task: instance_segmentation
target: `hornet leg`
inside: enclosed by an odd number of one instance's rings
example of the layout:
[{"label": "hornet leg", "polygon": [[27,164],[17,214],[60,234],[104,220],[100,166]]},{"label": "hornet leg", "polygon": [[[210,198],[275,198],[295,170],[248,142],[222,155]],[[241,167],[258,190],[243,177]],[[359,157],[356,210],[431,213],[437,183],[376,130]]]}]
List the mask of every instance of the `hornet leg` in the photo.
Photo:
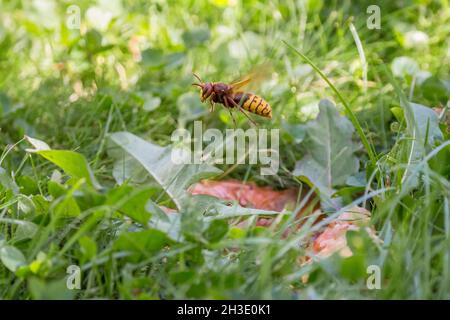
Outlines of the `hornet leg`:
[{"label": "hornet leg", "polygon": [[237,127],[235,118],[234,117],[231,110],[230,106],[229,106],[227,97],[225,97],[224,102],[225,106],[228,110],[233,121],[235,129]]},{"label": "hornet leg", "polygon": [[214,92],[211,96],[210,100],[209,101],[211,106],[210,111],[210,112],[214,112],[214,108],[215,104],[213,101],[213,99],[215,95]]},{"label": "hornet leg", "polygon": [[[250,120],[253,125],[257,127],[258,126],[256,122],[249,116],[241,106],[236,103],[233,99],[229,98],[229,102],[231,102],[234,106],[238,108],[240,112],[241,112]],[[225,101],[227,100],[226,98]]]}]

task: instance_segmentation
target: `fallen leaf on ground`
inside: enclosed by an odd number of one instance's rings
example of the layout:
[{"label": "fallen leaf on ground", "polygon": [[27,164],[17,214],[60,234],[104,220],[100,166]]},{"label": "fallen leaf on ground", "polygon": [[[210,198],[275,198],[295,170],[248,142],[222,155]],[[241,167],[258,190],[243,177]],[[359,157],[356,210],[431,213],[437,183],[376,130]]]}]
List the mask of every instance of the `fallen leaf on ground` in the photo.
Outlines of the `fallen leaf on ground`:
[{"label": "fallen leaf on ground", "polygon": [[253,183],[244,183],[235,180],[223,181],[216,181],[204,180],[192,186],[189,190],[192,195],[207,195],[214,196],[223,200],[238,201],[241,206],[265,210],[276,211],[280,212],[287,208],[293,210],[297,200],[298,193],[298,189],[294,188],[279,191],[271,189],[270,187],[260,187]]},{"label": "fallen leaf on ground", "polygon": [[343,257],[348,257],[352,255],[352,252],[347,245],[346,235],[347,231],[357,231],[363,228],[366,230],[373,239],[378,239],[373,228],[369,227],[370,217],[371,215],[369,211],[364,208],[356,206],[338,216],[337,219],[330,223],[322,233],[317,237],[316,237],[311,245],[311,249],[312,253],[315,257],[324,258],[328,257],[337,252]]},{"label": "fallen leaf on ground", "polygon": [[[283,190],[275,190],[269,187],[260,187],[253,183],[249,182],[245,183],[235,180],[219,181],[204,180],[191,186],[188,191],[194,195],[208,195],[216,197],[223,200],[233,201],[237,201],[241,206],[264,210],[283,212],[283,210],[294,210],[299,197],[299,188],[291,188]],[[303,215],[307,210],[311,210],[310,206],[315,199],[315,195],[311,195],[307,202],[296,214],[297,218]],[[268,227],[273,223],[274,218],[259,218],[256,223],[257,226],[263,226]],[[305,188],[300,196],[300,200],[306,196],[308,190]],[[248,221],[242,221],[237,227],[246,227]],[[317,209],[318,205],[317,202],[312,210]]]},{"label": "fallen leaf on ground", "polygon": [[[279,191],[271,189],[270,187],[259,187],[253,183],[243,183],[236,180],[217,181],[204,180],[195,184],[188,189],[188,192],[193,195],[206,195],[213,196],[226,201],[237,201],[243,207],[272,211],[276,211],[281,212],[286,209],[294,209],[297,198],[298,189],[294,188]],[[261,218],[261,225],[269,225],[272,219],[268,218]],[[160,206],[163,211],[167,213],[173,213],[177,211],[164,206]]]},{"label": "fallen leaf on ground", "polygon": [[[281,212],[286,209],[294,209],[296,203],[298,199],[298,189],[294,188],[283,190],[274,190],[269,187],[260,187],[253,183],[243,183],[237,180],[217,181],[204,180],[190,187],[188,191],[194,195],[208,195],[216,197],[223,200],[238,201],[241,206]],[[348,257],[353,254],[347,244],[346,235],[347,231],[356,231],[364,228],[374,240],[380,242],[375,233],[375,230],[369,226],[371,213],[364,208],[356,206],[341,214],[313,239],[309,245],[310,256],[304,258],[302,263],[308,263],[312,261],[311,256],[318,258],[325,258],[337,253],[344,257]],[[258,226],[270,226],[276,218],[259,218],[256,224]],[[320,209],[316,206],[313,214],[321,215]],[[245,227],[248,221],[242,221],[237,227]],[[298,212],[296,216],[300,216],[302,212]],[[166,208],[166,212],[170,211]]]}]

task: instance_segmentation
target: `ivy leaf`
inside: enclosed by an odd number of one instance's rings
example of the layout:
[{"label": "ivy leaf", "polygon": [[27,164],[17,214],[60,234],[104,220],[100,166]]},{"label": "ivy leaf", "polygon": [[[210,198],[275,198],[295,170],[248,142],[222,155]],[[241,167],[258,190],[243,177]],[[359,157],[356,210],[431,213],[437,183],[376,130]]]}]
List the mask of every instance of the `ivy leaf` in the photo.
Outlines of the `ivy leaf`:
[{"label": "ivy leaf", "polygon": [[358,172],[359,166],[358,158],[353,154],[357,147],[352,140],[354,129],[350,121],[339,114],[334,104],[328,100],[322,100],[319,104],[319,114],[316,120],[309,122],[306,126],[306,135],[303,146],[308,153],[299,161],[297,161],[293,174],[309,184],[317,188],[322,195],[327,196],[331,196],[334,191],[333,187],[345,184],[348,177]]}]

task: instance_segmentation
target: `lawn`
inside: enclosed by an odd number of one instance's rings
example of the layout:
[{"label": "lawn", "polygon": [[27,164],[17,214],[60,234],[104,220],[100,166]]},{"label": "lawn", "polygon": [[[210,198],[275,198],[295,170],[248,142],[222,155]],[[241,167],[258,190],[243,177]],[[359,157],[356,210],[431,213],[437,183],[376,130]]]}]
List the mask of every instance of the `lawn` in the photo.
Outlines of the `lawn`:
[{"label": "lawn", "polygon": [[[259,1],[227,0],[189,1],[100,0],[96,1],[0,0],[0,299],[450,299],[450,1],[330,1],[316,0]],[[243,90],[258,96],[243,95],[234,108],[227,108],[217,96],[213,113],[208,102],[202,103],[195,72],[203,83],[216,82],[231,84],[244,78],[253,80]],[[259,96],[271,105],[272,118],[263,117],[244,110]],[[228,135],[246,133],[243,147]],[[257,156],[252,160],[252,141],[254,133]]]}]

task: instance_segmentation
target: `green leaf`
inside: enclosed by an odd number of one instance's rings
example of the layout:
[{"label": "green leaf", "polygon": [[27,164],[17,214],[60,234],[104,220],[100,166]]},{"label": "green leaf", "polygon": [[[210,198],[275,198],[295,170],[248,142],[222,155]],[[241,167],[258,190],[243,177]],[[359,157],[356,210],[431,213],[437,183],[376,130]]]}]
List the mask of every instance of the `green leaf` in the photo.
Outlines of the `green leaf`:
[{"label": "green leaf", "polygon": [[221,240],[228,232],[228,222],[224,220],[213,220],[210,224],[206,231],[205,230],[204,237],[211,243],[215,243]]},{"label": "green leaf", "polygon": [[111,190],[108,194],[108,198],[106,204],[113,205],[117,205],[116,209],[120,212],[128,216],[134,220],[145,225],[147,224],[151,216],[151,215],[146,208],[146,204],[150,199],[151,194],[149,188],[139,190],[125,184],[117,188]]},{"label": "green leaf", "polygon": [[81,212],[77,202],[74,197],[73,194],[76,189],[77,189],[75,185],[71,190],[65,190],[64,186],[54,181],[49,180],[48,183],[48,190],[51,196],[55,199],[62,198],[61,202],[57,203],[54,209],[55,212],[64,216],[69,217],[73,217],[78,216]]},{"label": "green leaf", "polygon": [[287,135],[291,137],[294,143],[297,144],[301,143],[304,139],[306,135],[306,126],[302,124],[295,124],[283,123],[283,128]]},{"label": "green leaf", "polygon": [[366,271],[366,266],[367,264],[365,260],[365,256],[361,254],[355,254],[349,257],[342,258],[340,268],[341,275],[351,281],[356,281],[367,276]]},{"label": "green leaf", "polygon": [[57,182],[50,180],[49,180],[47,184],[47,188],[49,193],[54,199],[58,198],[66,193],[66,190],[63,185]]},{"label": "green leaf", "polygon": [[117,251],[123,251],[132,253],[132,258],[137,259],[144,257],[149,256],[156,252],[160,250],[171,242],[164,232],[158,230],[152,229],[145,230],[136,232],[125,232],[120,235],[113,245],[113,249]]},{"label": "green leaf", "polygon": [[393,114],[398,122],[400,122],[404,121],[404,113],[402,108],[400,107],[393,107],[390,109]]},{"label": "green leaf", "polygon": [[35,213],[38,215],[42,214],[46,214],[48,212],[49,208],[51,202],[41,195],[36,195],[31,197],[35,207]]},{"label": "green leaf", "polygon": [[85,40],[86,48],[91,54],[103,51],[104,49],[102,46],[102,36],[97,30],[93,29],[90,29],[85,35]]},{"label": "green leaf", "polygon": [[7,245],[0,247],[0,259],[5,266],[7,268],[11,271],[14,272],[18,269],[17,268],[21,266],[26,264],[26,260],[25,257],[20,250],[19,250],[13,246]]},{"label": "green leaf", "polygon": [[420,88],[425,98],[429,99],[433,103],[440,103],[445,104],[450,98],[450,83],[444,80],[438,78],[433,76],[426,79],[420,86]]},{"label": "green leaf", "polygon": [[126,152],[138,161],[166,192],[175,203],[179,209],[183,206],[183,202],[188,195],[186,189],[193,183],[201,179],[213,176],[221,172],[218,168],[204,164],[175,164],[172,160],[171,147],[162,147],[146,141],[128,132],[117,132],[110,135],[110,139],[119,146]]},{"label": "green leaf", "polygon": [[48,160],[52,162],[63,170],[74,179],[77,180],[84,178],[89,185],[100,190],[101,187],[96,180],[90,167],[85,157],[77,152],[66,150],[50,150],[45,142],[28,137],[25,138],[36,148],[34,149],[27,149],[27,151],[38,154]]},{"label": "green leaf", "polygon": [[17,182],[20,188],[20,192],[23,194],[27,195],[31,195],[38,194],[39,190],[37,182],[32,178],[28,176],[21,176],[17,178]]},{"label": "green leaf", "polygon": [[307,124],[306,137],[303,145],[307,153],[300,161],[297,161],[293,174],[301,179],[318,188],[322,195],[331,196],[334,191],[333,187],[345,184],[349,176],[358,172],[359,166],[358,158],[353,154],[357,146],[352,140],[354,129],[350,121],[339,114],[332,102],[328,100],[322,100],[319,104],[319,114],[317,119]]},{"label": "green leaf", "polygon": [[78,153],[72,151],[64,150],[50,150],[46,151],[42,151],[36,152],[62,169],[73,178],[77,180],[84,178],[88,184],[96,188],[100,188],[99,184],[97,183],[93,174],[85,157]]}]

